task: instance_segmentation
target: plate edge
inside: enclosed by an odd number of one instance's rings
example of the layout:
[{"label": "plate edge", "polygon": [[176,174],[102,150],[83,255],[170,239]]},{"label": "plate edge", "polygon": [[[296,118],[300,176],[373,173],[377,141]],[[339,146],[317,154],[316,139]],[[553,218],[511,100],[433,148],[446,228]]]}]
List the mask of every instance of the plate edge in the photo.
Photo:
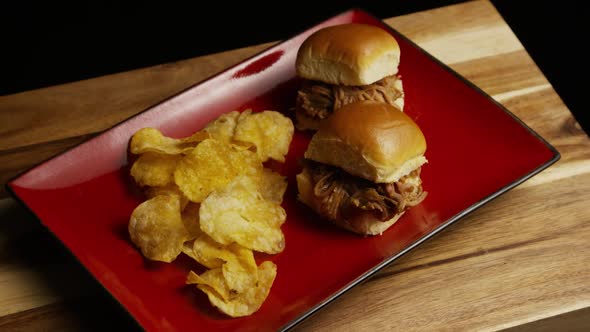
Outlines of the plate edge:
[{"label": "plate edge", "polygon": [[360,13],[368,16],[374,20],[381,23],[387,29],[399,36],[445,70],[486,98],[491,101],[542,143],[548,149],[552,152],[552,157],[521,177],[509,183],[505,186],[487,196],[453,216],[431,232],[420,238],[398,253],[386,259],[348,284],[338,291],[334,293],[326,299],[279,329],[281,332],[290,330],[298,325],[351,289],[370,279],[374,274],[403,256],[423,243],[437,235],[449,226],[460,220],[488,203],[546,169],[558,161],[561,157],[560,152],[550,143],[518,117],[504,106],[472,82],[464,77],[447,65],[422,48],[400,32],[369,11],[359,7],[353,7],[335,16],[341,15],[347,13]]}]

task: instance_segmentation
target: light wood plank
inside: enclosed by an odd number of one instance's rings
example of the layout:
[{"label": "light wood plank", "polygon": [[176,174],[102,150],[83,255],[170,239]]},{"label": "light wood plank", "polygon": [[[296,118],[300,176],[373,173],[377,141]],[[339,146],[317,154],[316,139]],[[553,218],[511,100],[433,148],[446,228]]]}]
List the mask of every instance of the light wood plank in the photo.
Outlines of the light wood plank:
[{"label": "light wood plank", "polygon": [[[0,317],[11,314],[43,306],[57,302],[64,299],[74,298],[87,293],[83,290],[92,280],[88,279],[88,275],[80,274],[79,267],[69,262],[69,264],[60,264],[25,266],[18,264],[2,264],[0,267],[0,292],[1,296],[0,305]],[[43,248],[38,248],[38,250],[43,250]],[[91,288],[96,291],[95,287]]]},{"label": "light wood plank", "polygon": [[497,95],[504,94],[508,95],[512,92],[539,86],[545,86],[549,83],[538,68],[525,50],[521,50],[513,52],[499,54],[453,64],[450,67],[482,89],[487,93],[491,95]]},{"label": "light wood plank", "polygon": [[551,317],[509,328],[501,331],[505,332],[549,332],[566,330],[569,332],[581,332],[590,331],[590,308],[587,308],[578,310]]},{"label": "light wood plank", "polygon": [[84,297],[79,299],[67,301],[63,301],[34,309],[13,314],[0,318],[0,331],[18,331],[37,332],[58,331],[62,332],[75,331],[82,331],[86,332],[95,331],[100,332],[110,330],[131,332],[135,331],[139,332],[142,331],[137,324],[110,299],[102,295],[98,295],[91,297]]},{"label": "light wood plank", "polygon": [[523,49],[522,45],[509,27],[502,19],[491,3],[486,1],[464,3],[415,14],[392,18],[384,21],[406,36],[444,63],[451,64],[499,54],[507,53]]}]

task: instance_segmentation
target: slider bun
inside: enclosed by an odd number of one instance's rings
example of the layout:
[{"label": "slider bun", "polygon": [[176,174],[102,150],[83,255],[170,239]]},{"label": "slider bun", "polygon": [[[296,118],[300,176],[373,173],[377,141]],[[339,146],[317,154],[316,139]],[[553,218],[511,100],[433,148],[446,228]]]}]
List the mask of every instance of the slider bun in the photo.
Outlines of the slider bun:
[{"label": "slider bun", "polygon": [[[329,221],[337,226],[361,235],[376,235],[381,234],[395,223],[405,212],[398,213],[394,217],[387,221],[379,221],[372,213],[364,211],[360,212],[346,220],[327,220]],[[304,169],[302,173],[298,174],[296,177],[298,189],[298,199],[317,213],[320,211],[320,203],[313,194],[313,185],[307,169]]]},{"label": "slider bun", "polygon": [[424,155],[427,146],[425,138],[420,128],[409,116],[389,104],[371,101],[363,101],[348,104],[339,109],[328,118],[322,121],[318,130],[311,139],[305,154],[305,158],[333,166],[339,167],[350,174],[361,177],[376,183],[392,183],[428,162]]},{"label": "slider bun", "polygon": [[387,76],[397,74],[400,60],[400,48],[394,37],[385,30],[375,26],[360,24],[342,24],[321,29],[309,36],[299,48],[296,61],[296,67],[297,75],[305,79],[321,81],[326,83],[338,85],[364,85],[371,84]]}]

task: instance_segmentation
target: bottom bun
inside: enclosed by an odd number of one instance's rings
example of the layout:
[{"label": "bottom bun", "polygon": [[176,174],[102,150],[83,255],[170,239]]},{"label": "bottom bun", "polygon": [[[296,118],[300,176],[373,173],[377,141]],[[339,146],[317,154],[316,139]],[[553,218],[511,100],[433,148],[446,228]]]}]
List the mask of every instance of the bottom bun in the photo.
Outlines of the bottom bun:
[{"label": "bottom bun", "polygon": [[[395,223],[403,215],[405,211],[397,214],[392,218],[386,221],[377,220],[372,212],[360,211],[346,220],[339,220],[329,219],[328,221],[339,227],[355,233],[367,236],[370,235],[380,235]],[[298,199],[317,213],[319,213],[320,209],[319,203],[314,194],[313,193],[313,183],[307,170],[304,168],[303,172],[297,175],[296,177],[298,189]]]},{"label": "bottom bun", "polygon": [[331,221],[336,225],[353,232],[364,235],[380,235],[390,227],[396,222],[397,222],[404,212],[397,214],[392,218],[390,220],[384,221],[377,220],[372,213],[365,212],[364,214],[358,215],[345,221]]}]

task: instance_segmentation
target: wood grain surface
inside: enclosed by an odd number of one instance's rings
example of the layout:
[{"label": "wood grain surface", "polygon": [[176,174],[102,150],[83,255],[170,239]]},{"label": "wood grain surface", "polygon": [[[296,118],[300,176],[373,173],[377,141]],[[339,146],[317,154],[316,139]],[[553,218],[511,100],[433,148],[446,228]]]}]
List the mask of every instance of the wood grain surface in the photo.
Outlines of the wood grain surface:
[{"label": "wood grain surface", "polygon": [[[513,331],[556,330],[582,331],[590,329],[590,194],[590,140],[493,6],[488,1],[474,1],[389,19],[385,21],[491,95],[556,147],[563,157],[556,164],[465,218],[411,252],[369,280],[353,289],[296,328],[301,331],[496,330],[508,329]],[[3,184],[18,173],[79,143],[158,102],[270,46],[273,42],[265,44],[78,82],[0,97],[0,180]],[[31,215],[2,192],[0,202],[0,331],[100,331],[110,328],[129,330],[137,329],[133,322],[69,254]]]}]

